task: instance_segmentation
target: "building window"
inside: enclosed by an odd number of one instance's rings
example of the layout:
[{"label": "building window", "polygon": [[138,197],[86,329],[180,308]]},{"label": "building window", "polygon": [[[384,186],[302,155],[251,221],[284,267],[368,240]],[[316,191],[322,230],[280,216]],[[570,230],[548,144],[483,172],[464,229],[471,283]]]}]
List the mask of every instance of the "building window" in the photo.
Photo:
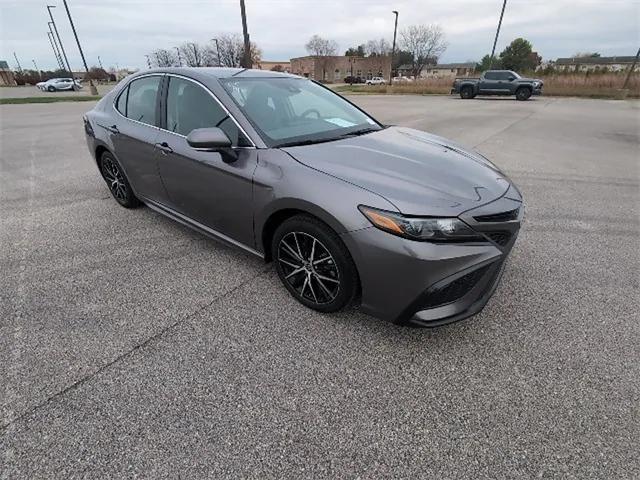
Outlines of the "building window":
[{"label": "building window", "polygon": [[370,69],[367,73],[367,79],[372,79],[373,77],[372,71]]},{"label": "building window", "polygon": [[340,74],[340,70],[339,69],[335,69],[334,76],[334,80],[339,80],[341,76]]},{"label": "building window", "polygon": [[362,76],[362,70],[358,69],[356,75],[356,76],[361,78]]}]

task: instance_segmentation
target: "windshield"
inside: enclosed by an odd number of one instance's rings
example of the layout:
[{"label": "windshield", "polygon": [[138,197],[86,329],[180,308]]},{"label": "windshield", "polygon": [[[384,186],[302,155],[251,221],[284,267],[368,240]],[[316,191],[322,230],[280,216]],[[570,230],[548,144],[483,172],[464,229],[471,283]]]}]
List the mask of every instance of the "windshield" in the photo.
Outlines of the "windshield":
[{"label": "windshield", "polygon": [[256,129],[260,132],[269,147],[280,147],[334,140],[346,135],[366,132],[383,128],[377,122],[333,92],[306,79],[298,78],[278,77],[280,78],[232,78],[220,80],[224,87]]}]

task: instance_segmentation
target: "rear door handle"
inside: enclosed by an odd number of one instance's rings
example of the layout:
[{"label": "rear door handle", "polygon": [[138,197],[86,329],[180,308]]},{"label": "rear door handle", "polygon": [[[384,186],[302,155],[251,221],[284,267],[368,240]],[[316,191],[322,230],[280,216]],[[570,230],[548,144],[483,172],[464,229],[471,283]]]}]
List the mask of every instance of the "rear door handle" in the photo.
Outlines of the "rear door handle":
[{"label": "rear door handle", "polygon": [[163,142],[161,143],[156,143],[155,146],[157,148],[165,155],[173,152],[173,149],[169,146],[167,142]]}]

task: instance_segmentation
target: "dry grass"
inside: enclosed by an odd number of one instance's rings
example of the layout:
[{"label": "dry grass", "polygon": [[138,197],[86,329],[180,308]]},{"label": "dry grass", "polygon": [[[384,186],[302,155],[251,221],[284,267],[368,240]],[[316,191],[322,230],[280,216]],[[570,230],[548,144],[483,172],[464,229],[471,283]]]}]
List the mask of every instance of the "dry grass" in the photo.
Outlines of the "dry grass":
[{"label": "dry grass", "polygon": [[[544,82],[543,94],[554,96],[573,96],[599,98],[622,98],[626,97],[640,98],[640,76],[635,73],[631,78],[628,87],[628,91],[625,95],[621,91],[625,78],[625,74],[569,74],[561,75],[535,76]],[[453,78],[428,79],[410,83],[390,86],[386,85],[377,85],[371,86],[363,85],[343,86],[335,87],[337,91],[342,92],[380,94],[450,94]]]}]

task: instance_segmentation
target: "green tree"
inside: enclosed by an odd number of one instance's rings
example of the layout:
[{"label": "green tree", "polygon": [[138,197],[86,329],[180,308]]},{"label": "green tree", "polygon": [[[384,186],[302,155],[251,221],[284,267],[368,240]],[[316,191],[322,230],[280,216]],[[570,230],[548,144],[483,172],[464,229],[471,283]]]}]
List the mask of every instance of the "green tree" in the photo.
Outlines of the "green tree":
[{"label": "green tree", "polygon": [[364,57],[365,57],[365,46],[366,45],[362,44],[356,47],[352,47],[348,49],[345,53],[345,56]]},{"label": "green tree", "polygon": [[494,57],[493,62],[491,62],[491,56],[488,54],[482,58],[480,62],[476,64],[476,70],[483,72],[492,69],[502,69],[502,64],[500,58]]},{"label": "green tree", "polygon": [[530,42],[522,38],[517,38],[499,54],[500,60],[503,68],[508,70],[521,71],[533,70],[540,62],[541,58],[532,51],[532,46]]}]

